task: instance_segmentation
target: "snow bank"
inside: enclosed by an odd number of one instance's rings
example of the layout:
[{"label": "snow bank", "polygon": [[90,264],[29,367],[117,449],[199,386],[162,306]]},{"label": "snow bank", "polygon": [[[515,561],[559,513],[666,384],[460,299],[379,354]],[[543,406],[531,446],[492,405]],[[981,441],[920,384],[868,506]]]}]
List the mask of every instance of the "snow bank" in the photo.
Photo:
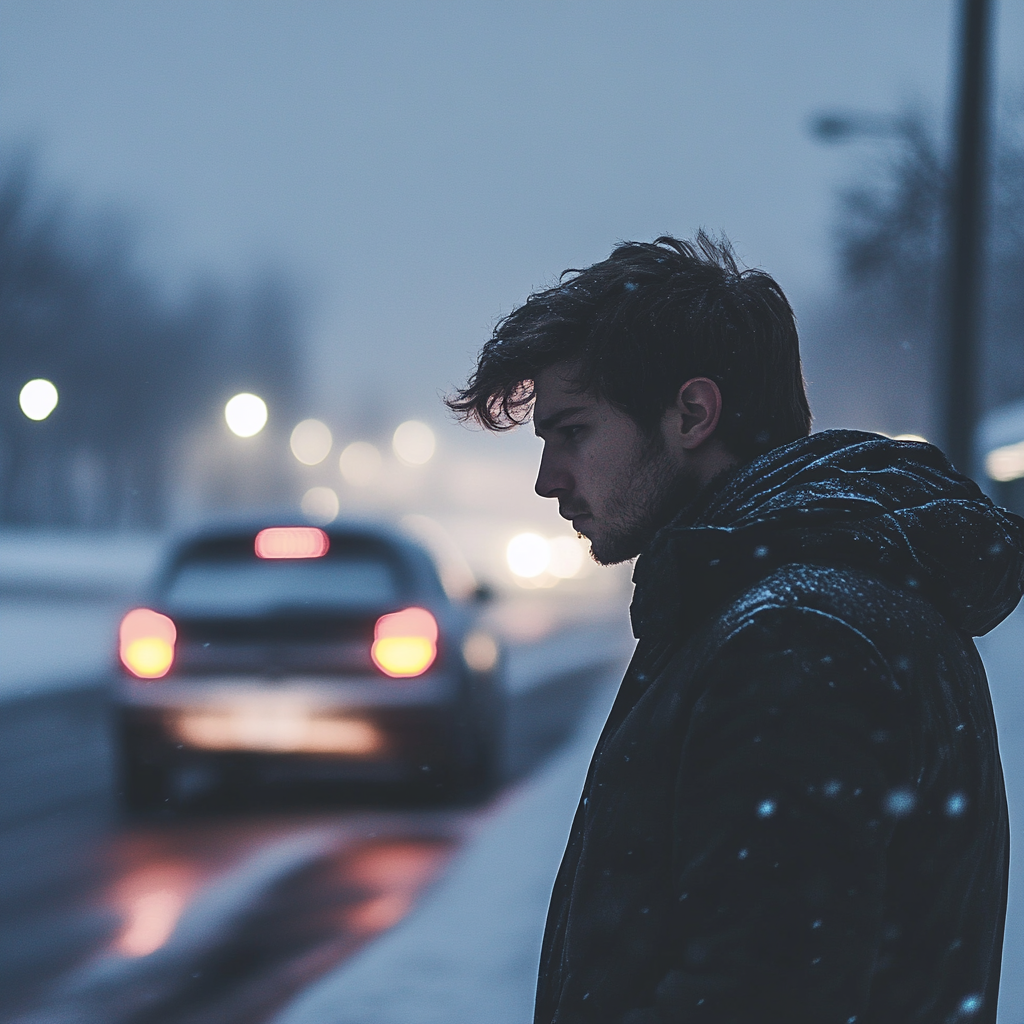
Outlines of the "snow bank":
[{"label": "snow bank", "polygon": [[977,642],[989,677],[997,722],[1009,811],[1011,835],[1011,856],[1008,909],[1003,951],[998,1020],[999,1024],[1018,1024],[1024,1017],[1024,714],[1024,604],[1002,624]]},{"label": "snow bank", "polygon": [[374,944],[305,991],[275,1020],[276,1024],[523,1024],[531,1019],[541,941],[548,901],[594,746],[621,673],[622,664],[610,672],[597,691],[599,696],[572,743],[543,773],[511,796],[438,886],[405,921]]}]

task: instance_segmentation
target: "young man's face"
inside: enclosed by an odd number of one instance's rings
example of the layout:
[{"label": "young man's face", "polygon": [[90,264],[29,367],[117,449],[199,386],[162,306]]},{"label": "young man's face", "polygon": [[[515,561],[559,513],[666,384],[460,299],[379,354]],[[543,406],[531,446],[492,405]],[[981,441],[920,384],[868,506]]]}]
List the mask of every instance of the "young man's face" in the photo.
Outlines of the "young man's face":
[{"label": "young man's face", "polygon": [[631,418],[601,398],[574,390],[569,367],[561,364],[539,373],[535,383],[534,425],[536,434],[545,441],[535,489],[540,496],[558,498],[560,515],[570,520],[575,530],[590,539],[593,557],[602,565],[620,562],[638,555],[661,525],[667,522],[684,501],[695,494],[702,481],[663,437],[647,438]]}]

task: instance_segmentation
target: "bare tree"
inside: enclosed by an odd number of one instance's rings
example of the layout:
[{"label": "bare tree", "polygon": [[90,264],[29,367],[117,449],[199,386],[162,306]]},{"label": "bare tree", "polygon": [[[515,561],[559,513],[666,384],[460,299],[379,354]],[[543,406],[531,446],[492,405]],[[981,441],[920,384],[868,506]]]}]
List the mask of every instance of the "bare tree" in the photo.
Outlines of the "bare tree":
[{"label": "bare tree", "polygon": [[[950,181],[948,159],[936,130],[919,110],[886,119],[887,131],[877,132],[871,154],[858,166],[858,180],[840,191],[834,233],[839,273],[838,288],[807,315],[804,334],[819,426],[842,425],[937,436],[937,411],[942,333],[947,198]],[[982,411],[1024,394],[1024,102],[1001,118],[992,160],[983,313],[983,361],[980,385]]]},{"label": "bare tree", "polygon": [[[298,345],[297,309],[285,284],[277,276],[262,279],[245,295],[208,281],[183,302],[170,304],[160,298],[156,287],[133,267],[133,233],[115,219],[85,220],[66,202],[40,193],[32,161],[23,155],[0,163],[0,522],[57,525],[159,525],[165,518],[175,443],[236,390],[258,390],[280,414],[289,415],[295,399]],[[25,419],[17,405],[21,385],[36,376],[55,381],[61,400],[52,416],[40,424]]]}]

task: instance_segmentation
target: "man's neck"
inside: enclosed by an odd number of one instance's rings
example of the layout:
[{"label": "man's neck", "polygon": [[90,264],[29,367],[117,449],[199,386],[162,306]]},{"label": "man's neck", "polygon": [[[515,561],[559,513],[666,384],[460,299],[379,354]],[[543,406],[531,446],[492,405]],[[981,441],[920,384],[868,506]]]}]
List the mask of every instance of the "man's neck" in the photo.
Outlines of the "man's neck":
[{"label": "man's neck", "polygon": [[662,521],[645,548],[649,548],[655,536],[664,528],[668,526],[687,527],[696,522],[715,497],[727,484],[743,464],[738,459],[731,459],[729,463],[720,468],[716,473],[698,486],[695,492],[692,488],[688,491],[689,496],[686,500],[680,501],[666,509]]}]

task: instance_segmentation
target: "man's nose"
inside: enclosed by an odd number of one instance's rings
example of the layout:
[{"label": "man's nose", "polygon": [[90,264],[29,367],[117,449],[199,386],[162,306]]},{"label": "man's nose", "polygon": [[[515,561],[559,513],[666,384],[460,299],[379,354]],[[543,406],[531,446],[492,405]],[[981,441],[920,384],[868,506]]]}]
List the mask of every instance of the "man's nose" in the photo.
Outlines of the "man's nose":
[{"label": "man's nose", "polygon": [[562,468],[558,466],[556,462],[544,448],[535,484],[535,491],[539,496],[547,498],[555,498],[566,495],[571,492],[572,481],[570,475]]}]

